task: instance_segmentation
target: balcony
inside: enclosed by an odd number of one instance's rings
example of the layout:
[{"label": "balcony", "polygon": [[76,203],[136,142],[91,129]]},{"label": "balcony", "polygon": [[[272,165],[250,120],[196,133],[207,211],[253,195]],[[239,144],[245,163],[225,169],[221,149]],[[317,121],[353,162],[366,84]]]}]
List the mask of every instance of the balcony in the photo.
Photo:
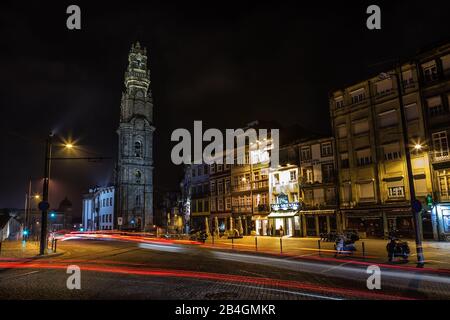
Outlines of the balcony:
[{"label": "balcony", "polygon": [[233,206],[232,208],[232,212],[235,213],[251,213],[252,211],[252,206],[250,205],[243,205],[241,206]]},{"label": "balcony", "polygon": [[431,154],[431,159],[434,169],[446,169],[450,167],[450,153],[449,155],[447,151],[447,155],[437,156],[435,154]]},{"label": "balcony", "polygon": [[262,212],[268,212],[269,210],[269,205],[265,204],[261,204],[255,207],[255,212],[261,213]]}]

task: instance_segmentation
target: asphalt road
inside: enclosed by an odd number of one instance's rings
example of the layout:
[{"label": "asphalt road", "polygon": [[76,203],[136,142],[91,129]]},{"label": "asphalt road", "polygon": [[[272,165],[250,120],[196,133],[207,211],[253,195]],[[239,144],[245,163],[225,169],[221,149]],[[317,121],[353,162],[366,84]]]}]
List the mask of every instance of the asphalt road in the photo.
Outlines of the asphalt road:
[{"label": "asphalt road", "polygon": [[[76,240],[60,241],[57,248],[65,253],[56,257],[41,259],[10,259],[3,257],[0,261],[0,299],[178,299],[219,300],[255,299],[259,300],[300,299],[450,299],[450,274],[428,270],[420,270],[399,266],[380,266],[381,274],[381,289],[368,290],[366,282],[368,264],[344,259],[326,259],[302,257],[281,257],[269,255],[245,253],[228,250],[209,248],[202,245],[192,245],[157,242],[131,242],[106,240]],[[69,265],[79,266],[81,273],[81,289],[68,290],[66,283],[70,274],[66,272]]]}]

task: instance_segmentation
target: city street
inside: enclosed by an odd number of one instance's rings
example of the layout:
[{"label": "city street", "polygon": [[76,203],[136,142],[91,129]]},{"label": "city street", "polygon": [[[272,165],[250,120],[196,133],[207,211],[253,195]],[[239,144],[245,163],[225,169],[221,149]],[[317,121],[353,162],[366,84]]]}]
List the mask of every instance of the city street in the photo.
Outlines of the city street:
[{"label": "city street", "polygon": [[[58,241],[58,255],[47,258],[7,257],[4,251],[0,257],[0,299],[199,299],[204,300],[227,299],[449,299],[450,280],[449,273],[427,268],[422,270],[400,265],[381,265],[381,290],[368,290],[365,282],[370,275],[366,271],[370,263],[343,257],[336,259],[326,256],[285,256],[266,253],[243,252],[224,248],[215,248],[210,245],[154,239],[116,239],[106,236],[101,239],[84,239],[68,238],[64,241]],[[66,283],[69,276],[66,272],[68,265],[78,265],[81,270],[81,289],[68,290]]]}]

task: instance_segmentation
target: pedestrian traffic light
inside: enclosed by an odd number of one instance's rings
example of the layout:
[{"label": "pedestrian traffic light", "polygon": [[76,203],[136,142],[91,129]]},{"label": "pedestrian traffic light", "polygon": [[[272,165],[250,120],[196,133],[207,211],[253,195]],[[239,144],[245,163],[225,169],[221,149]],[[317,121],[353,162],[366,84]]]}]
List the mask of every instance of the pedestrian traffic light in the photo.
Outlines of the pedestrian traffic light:
[{"label": "pedestrian traffic light", "polygon": [[433,207],[433,199],[431,194],[428,194],[426,198],[426,201],[427,205],[431,207],[432,205]]},{"label": "pedestrian traffic light", "polygon": [[51,212],[50,215],[51,218],[55,218],[56,216],[55,212]]},{"label": "pedestrian traffic light", "polygon": [[25,229],[23,232],[23,235],[26,236],[29,234],[28,230]]}]

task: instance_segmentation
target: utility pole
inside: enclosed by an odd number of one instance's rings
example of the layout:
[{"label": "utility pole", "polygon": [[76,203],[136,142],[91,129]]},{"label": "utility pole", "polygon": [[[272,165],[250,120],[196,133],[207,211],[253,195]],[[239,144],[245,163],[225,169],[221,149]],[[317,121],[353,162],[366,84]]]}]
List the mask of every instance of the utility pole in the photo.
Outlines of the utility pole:
[{"label": "utility pole", "polygon": [[408,180],[410,195],[411,211],[412,211],[414,226],[417,257],[417,267],[424,267],[424,258],[420,226],[419,219],[420,214],[420,210],[417,210],[417,201],[415,194],[414,182],[409,143],[408,130],[407,123],[405,118],[405,114],[403,101],[402,80],[402,74],[401,65],[402,64],[398,63],[395,68],[395,73],[397,85],[399,104],[400,108],[402,129],[403,137],[403,141],[405,149],[405,155],[407,167],[408,175]]},{"label": "utility pole", "polygon": [[50,133],[46,141],[45,164],[44,170],[43,193],[43,199],[38,208],[42,211],[41,220],[41,229],[40,250],[40,255],[44,255],[46,250],[47,244],[47,218],[49,206],[48,199],[50,168],[51,155],[52,141],[53,133]]}]

